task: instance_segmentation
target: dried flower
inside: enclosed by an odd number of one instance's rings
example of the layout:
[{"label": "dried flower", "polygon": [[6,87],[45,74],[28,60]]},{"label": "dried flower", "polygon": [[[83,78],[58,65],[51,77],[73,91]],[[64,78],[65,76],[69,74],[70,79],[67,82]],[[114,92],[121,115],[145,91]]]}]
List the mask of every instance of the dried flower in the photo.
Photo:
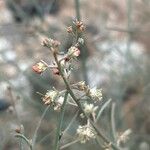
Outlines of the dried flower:
[{"label": "dried flower", "polygon": [[40,74],[44,72],[47,68],[48,67],[45,63],[41,61],[42,62],[39,62],[36,64],[32,66],[32,70],[37,73]]},{"label": "dried flower", "polygon": [[51,48],[58,48],[58,47],[60,44],[60,42],[56,40],[49,38],[45,38],[42,43],[42,45],[47,47],[49,48],[53,47]]},{"label": "dried flower", "polygon": [[98,108],[98,106],[94,106],[93,104],[84,103],[83,107],[84,105],[84,112],[89,115],[90,114],[95,114],[95,112]]},{"label": "dried flower", "polygon": [[76,26],[79,32],[83,32],[85,30],[85,26],[82,21],[80,21],[76,20],[74,23]]},{"label": "dried flower", "polygon": [[87,94],[89,96],[94,100],[101,100],[102,98],[102,90],[100,89],[92,88],[91,90],[90,88]]},{"label": "dried flower", "polygon": [[54,109],[55,110],[59,111],[60,110],[62,105],[63,105],[64,99],[64,97],[60,96],[59,98],[55,100]]},{"label": "dried flower", "polygon": [[67,54],[67,55],[65,59],[67,61],[68,61],[72,58],[75,58],[79,56],[80,55],[80,51],[77,47],[73,46],[69,48]]},{"label": "dried flower", "polygon": [[78,137],[81,143],[84,143],[90,140],[91,139],[97,138],[96,137],[96,135],[94,130],[91,126],[87,125],[83,125],[85,126],[79,126],[76,132],[77,132]]},{"label": "dried flower", "polygon": [[81,81],[77,83],[77,88],[82,91],[84,91],[87,87],[85,83],[85,81]]},{"label": "dried flower", "polygon": [[52,90],[51,90],[47,92],[43,98],[43,101],[45,105],[49,105],[53,103],[58,95],[58,91]]}]

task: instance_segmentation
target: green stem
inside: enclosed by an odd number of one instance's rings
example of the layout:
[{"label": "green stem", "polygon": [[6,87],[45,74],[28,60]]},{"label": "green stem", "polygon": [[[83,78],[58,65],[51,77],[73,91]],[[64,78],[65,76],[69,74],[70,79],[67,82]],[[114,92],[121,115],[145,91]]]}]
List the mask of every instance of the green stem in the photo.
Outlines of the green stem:
[{"label": "green stem", "polygon": [[80,13],[80,5],[79,0],[75,0],[75,3],[76,15],[77,20],[80,21],[81,18]]},{"label": "green stem", "polygon": [[117,138],[116,137],[116,133],[115,120],[115,107],[116,107],[115,103],[112,103],[111,114],[111,122],[112,134],[114,142],[116,142]]},{"label": "green stem", "polygon": [[102,114],[106,107],[110,104],[111,100],[110,98],[106,103],[102,106],[97,115],[95,123],[96,122],[97,123]]},{"label": "green stem", "polygon": [[28,145],[30,148],[30,150],[34,150],[33,149],[31,142],[22,134],[18,134],[20,133],[16,134],[15,133],[15,137],[23,139]]},{"label": "green stem", "polygon": [[54,150],[59,150],[59,146],[61,133],[62,127],[64,116],[65,108],[67,100],[68,95],[68,91],[67,93],[66,91],[63,104],[61,110],[60,115],[61,115],[59,119],[59,122],[57,128],[56,138],[55,143]]},{"label": "green stem", "polygon": [[42,115],[36,128],[33,136],[32,141],[33,141],[32,144],[33,150],[36,142],[36,140],[38,131],[40,127],[41,123],[43,119],[46,114],[46,113],[50,107],[50,105],[48,105],[44,111]]},{"label": "green stem", "polygon": [[76,140],[66,144],[60,148],[60,150],[64,149],[80,141],[79,140],[79,139]]},{"label": "green stem", "polygon": [[[81,53],[82,51],[81,57],[81,61],[83,76],[83,78],[88,85],[87,69],[86,65],[87,53],[87,46],[81,46]],[[81,19],[80,7],[80,3],[79,0],[75,0],[75,5],[76,17],[79,22]],[[83,35],[76,30],[77,31],[76,34],[76,40],[75,40],[77,44],[77,42],[79,37],[83,37],[81,36]]]}]

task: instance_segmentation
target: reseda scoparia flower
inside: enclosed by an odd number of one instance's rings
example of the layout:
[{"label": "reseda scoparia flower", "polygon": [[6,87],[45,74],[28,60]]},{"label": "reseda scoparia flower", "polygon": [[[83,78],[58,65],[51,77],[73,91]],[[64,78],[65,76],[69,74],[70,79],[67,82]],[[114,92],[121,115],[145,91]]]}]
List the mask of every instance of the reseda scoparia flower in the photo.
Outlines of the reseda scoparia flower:
[{"label": "reseda scoparia flower", "polygon": [[73,46],[69,48],[65,58],[66,61],[69,61],[70,59],[78,57],[80,55],[80,51],[77,47]]},{"label": "reseda scoparia flower", "polygon": [[93,88],[89,89],[89,90],[87,94],[89,96],[94,100],[99,101],[102,99],[102,90],[100,89]]},{"label": "reseda scoparia flower", "polygon": [[46,38],[42,41],[42,45],[49,48],[53,47],[54,48],[58,48],[58,47],[61,43],[58,41],[50,38]]},{"label": "reseda scoparia flower", "polygon": [[36,64],[32,66],[32,70],[37,73],[40,74],[44,72],[48,67],[43,61],[41,61]]},{"label": "reseda scoparia flower", "polygon": [[62,97],[61,95],[59,98],[55,100],[54,105],[54,110],[59,111],[60,110],[62,105],[63,105],[64,99],[63,95]]},{"label": "reseda scoparia flower", "polygon": [[53,103],[58,95],[58,91],[52,90],[51,90],[47,92],[43,98],[43,101],[45,105],[49,105]]},{"label": "reseda scoparia flower", "polygon": [[81,143],[85,143],[91,139],[92,139],[96,138],[96,134],[94,130],[91,126],[87,124],[88,125],[80,126],[78,127],[77,132],[76,130],[79,139]]},{"label": "reseda scoparia flower", "polygon": [[83,108],[84,106],[84,111],[87,115],[94,114],[95,114],[95,112],[98,108],[98,106],[94,106],[94,104],[92,104],[84,103]]}]

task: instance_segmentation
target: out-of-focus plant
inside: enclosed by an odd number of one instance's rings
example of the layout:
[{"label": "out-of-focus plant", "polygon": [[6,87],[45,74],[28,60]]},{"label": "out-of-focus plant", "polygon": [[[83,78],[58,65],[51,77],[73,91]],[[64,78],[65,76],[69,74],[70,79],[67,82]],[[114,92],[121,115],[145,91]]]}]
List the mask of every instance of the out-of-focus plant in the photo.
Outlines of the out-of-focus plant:
[{"label": "out-of-focus plant", "polygon": [[[102,93],[102,89],[92,88],[83,81],[75,83],[71,83],[70,78],[74,63],[77,59],[80,54],[80,47],[84,44],[84,40],[79,35],[84,32],[85,26],[82,21],[75,20],[73,23],[73,26],[69,26],[67,29],[68,34],[71,34],[75,40],[72,46],[68,49],[66,53],[62,52],[60,48],[61,43],[59,41],[49,38],[44,39],[42,43],[43,46],[48,48],[53,56],[53,60],[52,64],[48,64],[48,63],[42,60],[32,66],[33,71],[38,74],[41,75],[44,71],[49,69],[53,72],[54,76],[58,76],[63,82],[66,88],[60,91],[54,88],[49,90],[44,94],[42,99],[43,103],[47,106],[36,128],[33,136],[31,140],[25,136],[23,132],[19,129],[15,130],[16,132],[15,136],[24,140],[30,148],[31,150],[35,150],[36,141],[38,134],[39,129],[43,118],[50,107],[59,113],[59,119],[56,133],[54,146],[53,148],[54,150],[63,149],[74,144],[78,142],[82,143],[86,143],[90,140],[95,140],[99,146],[101,148],[109,150],[112,149],[117,150],[121,149],[122,143],[124,144],[128,138],[128,137],[131,132],[130,128],[118,136],[115,125],[114,112],[115,114],[114,104],[112,105],[111,118],[112,133],[102,133],[104,132],[99,126],[99,119],[103,111],[112,100],[107,101],[104,105],[100,107],[100,103],[101,105],[103,96]],[[78,110],[79,116],[82,121],[82,123],[77,127],[76,132],[74,136],[74,140],[69,143],[62,144],[62,139],[66,137],[64,137],[65,131],[62,130],[62,126],[65,121],[64,118],[65,109],[67,105],[71,107],[76,107]],[[105,135],[112,135],[113,138],[109,138]],[[72,122],[71,121],[67,128],[71,126]]]}]

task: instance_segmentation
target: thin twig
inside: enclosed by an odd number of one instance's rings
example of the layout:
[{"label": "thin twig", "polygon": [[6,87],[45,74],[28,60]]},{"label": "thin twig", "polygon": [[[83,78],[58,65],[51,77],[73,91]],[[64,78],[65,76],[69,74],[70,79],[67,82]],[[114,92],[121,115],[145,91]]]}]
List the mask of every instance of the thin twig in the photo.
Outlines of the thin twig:
[{"label": "thin twig", "polygon": [[46,113],[50,107],[50,105],[48,105],[44,111],[39,121],[37,126],[33,135],[32,142],[32,144],[33,150],[36,142],[36,140],[38,131],[40,127],[42,121],[46,114]]},{"label": "thin twig", "polygon": [[65,134],[70,127],[72,125],[76,118],[79,112],[80,111],[77,111],[72,119],[67,127],[63,132],[63,135],[65,135]]},{"label": "thin twig", "polygon": [[64,149],[80,141],[79,140],[79,139],[76,140],[71,142],[64,145],[65,146],[60,147],[60,150]]},{"label": "thin twig", "polygon": [[115,118],[115,112],[116,104],[114,103],[112,103],[111,112],[111,121],[112,135],[115,143],[117,141],[116,132]]},{"label": "thin twig", "polygon": [[59,150],[59,146],[61,134],[62,127],[64,116],[65,108],[67,100],[68,94],[68,92],[66,92],[65,95],[63,105],[62,104],[60,115],[61,115],[59,119],[59,122],[57,128],[56,138],[54,148],[54,150]]},{"label": "thin twig", "polygon": [[106,107],[109,105],[112,100],[110,98],[101,108],[98,113],[96,118],[96,122],[98,122],[98,121]]},{"label": "thin twig", "polygon": [[30,141],[22,134],[18,134],[20,133],[16,134],[15,133],[15,137],[23,139],[28,145],[30,148],[30,150],[34,150],[32,149],[32,145]]}]

